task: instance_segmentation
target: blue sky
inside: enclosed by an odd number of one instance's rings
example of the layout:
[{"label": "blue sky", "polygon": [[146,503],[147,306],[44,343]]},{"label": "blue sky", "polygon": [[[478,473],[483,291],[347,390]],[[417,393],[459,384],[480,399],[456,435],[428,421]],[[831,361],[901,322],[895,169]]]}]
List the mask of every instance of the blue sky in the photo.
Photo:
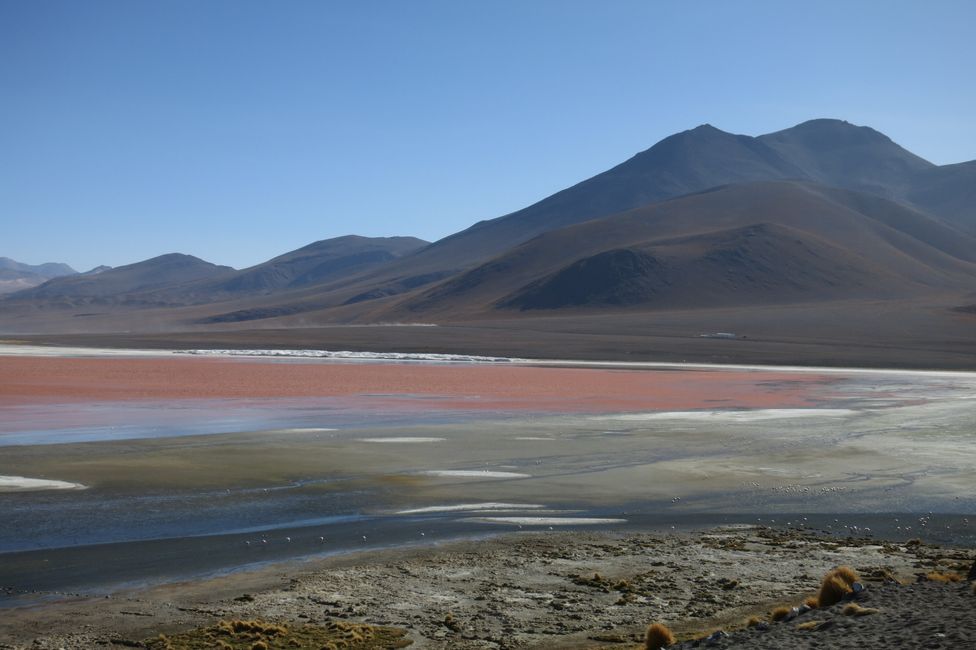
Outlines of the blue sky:
[{"label": "blue sky", "polygon": [[493,0],[301,2],[223,0],[105,1],[0,0],[0,254],[26,262],[63,261],[83,270],[98,264],[120,265],[175,250],[241,268],[319,239],[345,234],[417,236],[432,240],[519,208],[614,165],[668,135],[707,122],[731,132],[757,135],[817,117],[837,117],[876,128],[919,155],[940,164],[976,159],[976,89],[972,40],[976,2],[810,2]]}]

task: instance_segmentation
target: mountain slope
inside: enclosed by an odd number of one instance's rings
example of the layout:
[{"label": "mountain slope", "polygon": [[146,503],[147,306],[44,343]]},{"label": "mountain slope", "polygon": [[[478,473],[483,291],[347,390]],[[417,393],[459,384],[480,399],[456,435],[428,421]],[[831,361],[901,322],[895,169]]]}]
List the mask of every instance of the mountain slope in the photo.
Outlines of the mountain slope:
[{"label": "mountain slope", "polygon": [[976,160],[969,162],[942,166],[920,171],[913,176],[904,194],[906,199],[932,213],[940,216],[972,233],[976,233]]},{"label": "mountain slope", "polygon": [[902,148],[885,135],[868,127],[852,125],[845,121],[826,119],[817,119],[808,121],[791,128],[757,137],[757,140],[767,145],[800,169],[804,179],[828,185],[864,191],[892,198],[902,196],[905,187],[916,174],[937,167],[931,163]]},{"label": "mountain slope", "polygon": [[969,286],[976,281],[976,239],[912,209],[871,195],[810,184],[784,181],[731,185],[545,233],[481,265],[400,302],[388,317],[403,313],[445,316],[488,311],[496,306],[526,309],[623,304],[660,304],[694,306],[811,300],[867,295],[882,297]]},{"label": "mountain slope", "polygon": [[298,288],[333,280],[347,274],[361,272],[397,258],[426,246],[429,242],[412,237],[372,238],[350,235],[315,242],[299,249],[281,255],[261,264],[240,271],[229,278],[213,284],[214,291],[237,292],[262,292],[290,288]]},{"label": "mountain slope", "polygon": [[491,258],[544,232],[650,204],[726,184],[768,180],[803,180],[867,192],[909,203],[964,226],[971,223],[976,232],[976,204],[969,199],[968,166],[946,180],[944,170],[901,148],[882,133],[839,120],[818,119],[760,137],[734,135],[706,125],[670,136],[613,168],[508,215],[481,222],[378,269],[360,289],[360,296],[382,297],[410,291],[418,281],[428,283]]},{"label": "mountain slope", "polygon": [[474,260],[485,259],[545,231],[605,216],[632,208],[723,184],[759,180],[801,178],[802,171],[779,155],[776,151],[755,138],[727,133],[708,124],[669,137],[611,169],[557,193],[514,213],[479,223],[437,242],[410,258],[410,265],[423,272],[463,266]]}]

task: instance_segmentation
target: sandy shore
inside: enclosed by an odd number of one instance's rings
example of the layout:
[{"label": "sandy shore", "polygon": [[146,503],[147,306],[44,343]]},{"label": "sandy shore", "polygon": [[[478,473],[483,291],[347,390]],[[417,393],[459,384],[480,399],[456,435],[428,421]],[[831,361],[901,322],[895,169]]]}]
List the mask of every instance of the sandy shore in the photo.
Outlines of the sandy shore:
[{"label": "sandy shore", "polygon": [[[683,640],[721,629],[734,634],[719,647],[813,647],[860,648],[917,647],[950,648],[975,638],[971,613],[976,600],[967,585],[884,586],[891,575],[907,583],[930,571],[965,572],[976,552],[865,539],[836,539],[810,531],[739,527],[689,534],[532,533],[481,541],[350,555],[300,564],[270,566],[261,571],[114,595],[108,598],[74,600],[5,612],[0,619],[0,638],[13,648],[88,648],[133,641],[215,624],[218,620],[258,618],[294,624],[338,619],[405,628],[415,648],[556,648],[633,647],[650,621],[665,621]],[[882,609],[876,618],[847,618],[822,633],[797,631],[796,624],[806,620],[821,621],[840,616],[836,610],[816,610],[793,622],[774,624],[768,632],[740,631],[749,615],[766,616],[775,605],[797,605],[816,591],[823,573],[838,565],[853,565],[868,586],[863,605]],[[888,644],[895,634],[906,645]]]}]

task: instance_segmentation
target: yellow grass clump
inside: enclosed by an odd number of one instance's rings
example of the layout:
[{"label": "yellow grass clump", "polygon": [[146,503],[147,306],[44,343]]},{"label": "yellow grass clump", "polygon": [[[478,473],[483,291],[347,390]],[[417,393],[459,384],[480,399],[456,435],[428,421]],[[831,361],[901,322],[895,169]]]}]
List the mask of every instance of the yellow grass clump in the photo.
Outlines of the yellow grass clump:
[{"label": "yellow grass clump", "polygon": [[939,571],[934,571],[926,574],[926,579],[933,582],[952,583],[959,582],[963,579],[961,575],[952,573],[947,573]]},{"label": "yellow grass clump", "polygon": [[854,569],[848,566],[839,566],[832,571],[833,574],[839,577],[850,586],[861,579]]},{"label": "yellow grass clump", "polygon": [[773,622],[777,622],[782,620],[789,616],[792,610],[788,607],[784,606],[779,606],[771,611],[770,618]]},{"label": "yellow grass clump", "polygon": [[826,574],[823,579],[817,598],[817,606],[821,608],[829,607],[841,601],[847,594],[851,593],[853,583],[858,581],[859,578],[857,574],[852,568],[846,566],[842,566],[834,569]]},{"label": "yellow grass clump", "polygon": [[667,647],[675,643],[675,637],[668,627],[660,623],[653,623],[647,629],[645,636],[645,650],[659,650]]},{"label": "yellow grass clump", "polygon": [[811,609],[815,609],[819,606],[819,602],[817,597],[812,596],[805,599],[804,604]]},{"label": "yellow grass clump", "polygon": [[332,621],[324,625],[307,624],[303,625],[287,625],[258,620],[223,620],[212,626],[191,630],[168,637],[162,636],[144,641],[144,647],[150,650],[211,650],[215,648],[226,650],[271,650],[275,648],[313,648],[317,650],[370,650],[402,648],[412,644],[404,629],[373,626],[343,621]]},{"label": "yellow grass clump", "polygon": [[755,627],[761,623],[762,619],[756,616],[751,616],[746,622],[746,627],[750,628]]},{"label": "yellow grass clump", "polygon": [[820,623],[819,621],[810,621],[801,623],[796,626],[798,630],[811,631],[818,627]]},{"label": "yellow grass clump", "polygon": [[842,611],[843,615],[848,616],[865,616],[879,613],[879,610],[874,608],[867,608],[855,603],[850,603],[844,607]]}]

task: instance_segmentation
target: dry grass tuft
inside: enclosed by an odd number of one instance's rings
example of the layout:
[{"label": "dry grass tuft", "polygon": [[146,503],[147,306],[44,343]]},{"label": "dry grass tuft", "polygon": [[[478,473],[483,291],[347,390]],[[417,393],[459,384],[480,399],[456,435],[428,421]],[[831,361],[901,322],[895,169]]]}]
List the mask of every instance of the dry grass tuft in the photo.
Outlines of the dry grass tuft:
[{"label": "dry grass tuft", "polygon": [[773,622],[777,622],[782,620],[788,617],[792,611],[792,609],[788,607],[782,606],[774,609],[771,613],[770,618]]},{"label": "dry grass tuft", "polygon": [[796,629],[801,630],[807,631],[811,631],[815,629],[819,626],[820,622],[818,621],[809,621],[807,622],[801,623],[796,626]]},{"label": "dry grass tuft", "polygon": [[961,582],[963,580],[963,576],[953,573],[949,573],[938,571],[934,571],[929,573],[925,576],[927,580],[934,582],[951,583]]},{"label": "dry grass tuft", "polygon": [[867,608],[855,603],[850,603],[844,607],[842,611],[843,615],[848,616],[865,616],[879,613],[880,610],[873,608]]},{"label": "dry grass tuft", "polygon": [[812,609],[816,609],[819,605],[819,601],[817,597],[812,596],[805,599],[804,604],[808,607]]},{"label": "dry grass tuft", "polygon": [[214,648],[225,650],[267,650],[289,648],[310,648],[326,650],[375,650],[406,647],[412,643],[406,636],[406,630],[341,621],[332,621],[324,625],[309,624],[290,626],[257,620],[226,620],[205,628],[199,628],[167,637],[161,637],[145,641],[143,646],[151,650],[210,650]]},{"label": "dry grass tuft", "polygon": [[851,585],[855,582],[859,582],[860,578],[857,572],[852,568],[848,566],[839,566],[832,571],[832,573],[843,580],[846,584]]},{"label": "dry grass tuft", "polygon": [[829,573],[823,580],[817,598],[818,607],[823,608],[829,607],[838,603],[851,592],[850,586],[840,578]]},{"label": "dry grass tuft", "polygon": [[660,623],[653,623],[647,629],[645,636],[645,650],[659,650],[667,647],[675,643],[675,637],[668,627]]},{"label": "dry grass tuft", "polygon": [[823,608],[829,607],[839,602],[852,591],[851,585],[859,579],[858,574],[851,568],[846,566],[842,566],[834,569],[825,575],[816,599],[818,607]]},{"label": "dry grass tuft", "polygon": [[762,619],[756,616],[751,616],[746,622],[746,627],[750,628],[755,627],[761,623],[762,623]]}]

